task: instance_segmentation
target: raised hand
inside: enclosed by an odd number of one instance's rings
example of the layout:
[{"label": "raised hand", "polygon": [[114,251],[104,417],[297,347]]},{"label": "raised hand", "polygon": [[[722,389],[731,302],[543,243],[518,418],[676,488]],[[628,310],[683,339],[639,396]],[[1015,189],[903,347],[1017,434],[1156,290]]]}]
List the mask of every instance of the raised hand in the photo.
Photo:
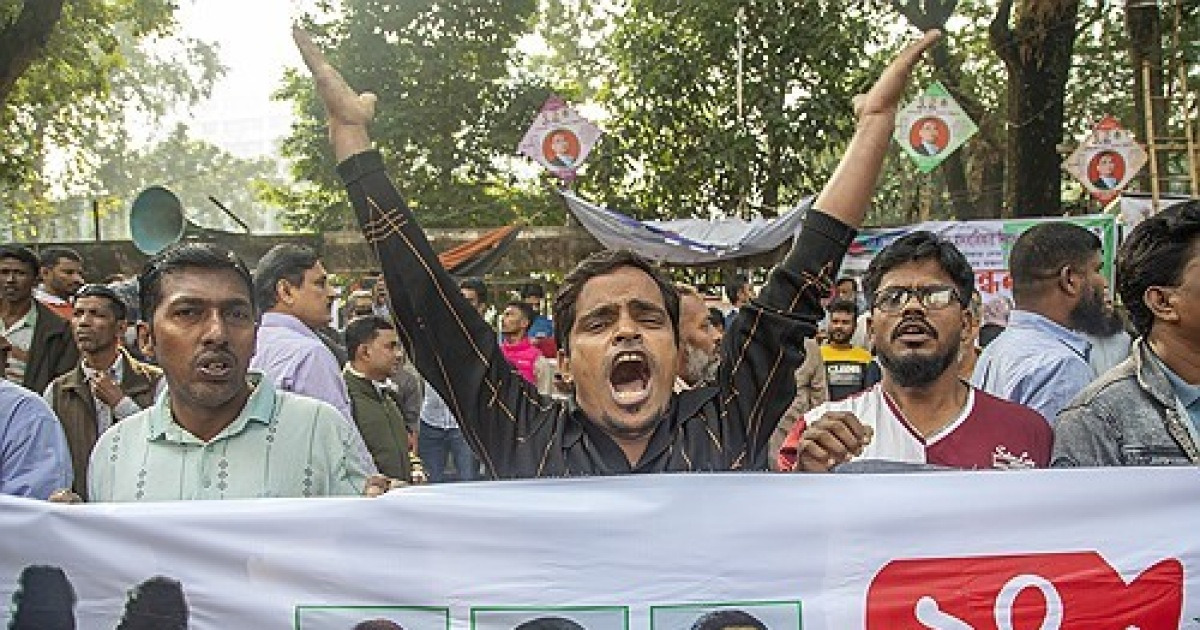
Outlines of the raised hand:
[{"label": "raised hand", "polygon": [[326,110],[331,143],[338,161],[370,148],[370,141],[366,127],[374,119],[376,96],[369,92],[358,93],[346,82],[340,73],[326,58],[307,33],[298,28],[293,28],[293,37],[299,51],[314,80],[316,91]]},{"label": "raised hand", "polygon": [[907,86],[913,70],[925,52],[941,38],[942,34],[939,30],[931,30],[924,33],[923,37],[907,46],[888,66],[867,93],[856,97],[854,101],[855,114],[860,119],[866,116],[878,114],[892,115],[896,112],[900,98]]},{"label": "raised hand", "polygon": [[912,71],[924,52],[941,37],[940,31],[932,30],[902,51],[886,68],[869,92],[854,99],[854,110],[858,121],[855,134],[842,157],[838,167],[824,187],[815,204],[816,208],[833,216],[852,227],[860,226],[867,211],[895,125],[895,115],[899,101],[908,83]]}]

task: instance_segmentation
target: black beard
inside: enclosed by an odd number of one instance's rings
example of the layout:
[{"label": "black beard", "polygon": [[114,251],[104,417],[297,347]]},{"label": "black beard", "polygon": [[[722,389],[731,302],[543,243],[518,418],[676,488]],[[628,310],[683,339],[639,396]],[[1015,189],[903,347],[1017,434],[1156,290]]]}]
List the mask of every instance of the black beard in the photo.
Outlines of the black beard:
[{"label": "black beard", "polygon": [[1068,322],[1071,328],[1083,333],[1099,337],[1106,337],[1111,336],[1122,330],[1123,326],[1119,316],[1104,303],[1103,297],[1099,291],[1095,291],[1079,301],[1069,314]]},{"label": "black beard", "polygon": [[946,352],[940,355],[915,355],[899,356],[891,354],[888,349],[882,348],[878,349],[878,359],[884,371],[901,387],[911,388],[927,386],[938,378],[957,361],[961,338],[955,343],[949,346]]}]

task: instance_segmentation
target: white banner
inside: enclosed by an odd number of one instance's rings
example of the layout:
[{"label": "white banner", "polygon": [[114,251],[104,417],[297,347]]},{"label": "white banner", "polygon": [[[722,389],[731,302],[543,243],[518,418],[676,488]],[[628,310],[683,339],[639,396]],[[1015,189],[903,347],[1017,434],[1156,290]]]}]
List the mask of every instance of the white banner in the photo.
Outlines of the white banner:
[{"label": "white banner", "polygon": [[349,630],[367,620],[389,620],[360,628],[523,630],[762,630],[929,629],[1062,630],[1200,628],[1200,470],[1192,468],[856,475],[702,474],[462,484],[405,489],[378,499],[266,500],[65,506],[0,496],[0,596],[15,604],[0,616],[4,628],[148,628]]}]

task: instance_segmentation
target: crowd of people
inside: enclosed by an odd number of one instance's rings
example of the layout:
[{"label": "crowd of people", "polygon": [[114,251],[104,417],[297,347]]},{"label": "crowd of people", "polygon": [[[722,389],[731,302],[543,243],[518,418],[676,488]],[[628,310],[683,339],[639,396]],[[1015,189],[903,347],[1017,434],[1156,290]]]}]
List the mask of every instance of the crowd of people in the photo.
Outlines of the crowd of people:
[{"label": "crowd of people", "polygon": [[[1014,308],[987,333],[972,266],[954,245],[929,232],[910,232],[878,252],[861,278],[838,278],[838,268],[867,209],[911,70],[938,35],[933,32],[903,51],[855,106],[858,125],[842,162],[815,202],[790,252],[757,291],[746,276],[732,276],[720,308],[699,288],[677,283],[636,252],[604,250],[567,272],[547,310],[545,286],[527,282],[518,295],[494,296],[479,278],[454,279],[441,266],[368,138],[375,97],[353,91],[302,31],[296,39],[327,113],[333,152],[365,237],[377,253],[383,272],[349,293],[336,326],[331,279],[317,253],[301,245],[278,245],[252,270],[220,245],[183,241],[154,256],[135,282],[83,284],[83,259],[70,249],[0,246],[0,349],[6,377],[0,384],[0,492],[61,501],[134,501],[378,494],[407,483],[685,471],[769,470],[811,472],[922,468],[982,470],[1061,466],[1199,464],[1200,330],[1191,306],[1200,304],[1200,202],[1177,205],[1138,225],[1116,253],[1116,292],[1127,319],[1107,299],[1101,243],[1090,231],[1066,222],[1041,222],[1015,240],[1009,260]],[[1091,349],[1104,348],[1100,366]]]}]

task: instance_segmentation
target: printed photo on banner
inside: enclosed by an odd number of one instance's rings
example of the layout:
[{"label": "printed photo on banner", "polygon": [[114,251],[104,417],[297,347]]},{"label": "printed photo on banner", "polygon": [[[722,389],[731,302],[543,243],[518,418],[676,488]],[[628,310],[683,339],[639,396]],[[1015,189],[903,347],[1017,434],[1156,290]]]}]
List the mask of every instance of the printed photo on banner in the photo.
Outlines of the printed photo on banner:
[{"label": "printed photo on banner", "polygon": [[442,607],[381,606],[358,606],[303,605],[295,607],[295,630],[448,630],[450,625],[449,609]]},{"label": "printed photo on banner", "polygon": [[629,611],[627,607],[607,607],[480,607],[471,609],[471,630],[627,630],[629,623]]},{"label": "printed photo on banner", "polygon": [[748,602],[722,602],[651,606],[651,630],[801,630],[801,601],[752,601]]}]

